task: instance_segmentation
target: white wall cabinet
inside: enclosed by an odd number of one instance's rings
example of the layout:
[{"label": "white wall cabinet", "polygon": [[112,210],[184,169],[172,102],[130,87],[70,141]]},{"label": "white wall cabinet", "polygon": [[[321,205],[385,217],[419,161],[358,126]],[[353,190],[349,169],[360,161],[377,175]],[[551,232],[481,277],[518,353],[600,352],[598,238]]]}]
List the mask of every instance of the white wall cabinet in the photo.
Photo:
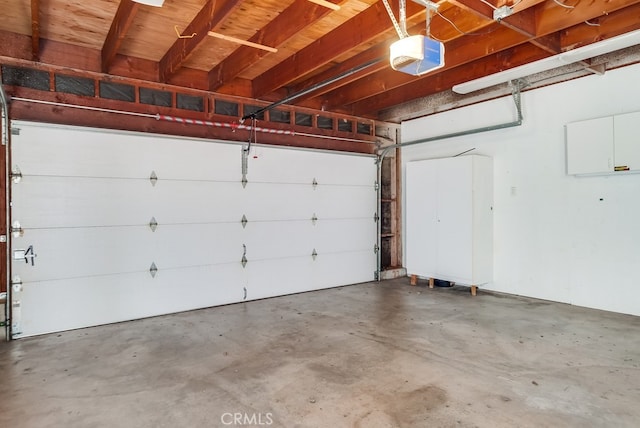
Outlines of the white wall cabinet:
[{"label": "white wall cabinet", "polygon": [[406,166],[406,266],[408,274],[433,279],[440,279],[473,286],[471,290],[492,280],[493,251],[492,202],[493,196],[492,159],[484,156],[467,156],[409,162]]},{"label": "white wall cabinet", "polygon": [[588,174],[602,174],[616,172],[631,171],[640,172],[640,112],[630,113],[570,123],[566,125],[567,156],[567,173],[571,175]]}]

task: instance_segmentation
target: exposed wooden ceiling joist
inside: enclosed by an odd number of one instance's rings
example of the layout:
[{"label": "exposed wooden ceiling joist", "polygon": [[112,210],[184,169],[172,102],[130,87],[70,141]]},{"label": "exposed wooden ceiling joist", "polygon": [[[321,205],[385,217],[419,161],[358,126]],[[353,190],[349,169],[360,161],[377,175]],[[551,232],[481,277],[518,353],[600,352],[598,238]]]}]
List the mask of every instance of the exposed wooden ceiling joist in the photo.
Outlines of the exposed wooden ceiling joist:
[{"label": "exposed wooden ceiling joist", "polygon": [[31,0],[31,27],[32,49],[32,59],[37,61],[39,59],[40,45],[40,0]]},{"label": "exposed wooden ceiling joist", "polygon": [[186,37],[179,37],[159,62],[159,81],[166,82],[175,73],[180,66],[200,43],[207,37],[209,31],[212,31],[222,24],[227,17],[242,3],[241,0],[208,0],[204,6],[189,25],[184,29],[182,33]]},{"label": "exposed wooden ceiling joist", "polygon": [[121,0],[104,43],[101,51],[102,65],[102,71],[107,73],[126,35],[129,28],[133,22],[140,4],[131,0]]},{"label": "exposed wooden ceiling joist", "polygon": [[[303,76],[321,67],[331,61],[337,56],[345,53],[363,43],[367,42],[382,33],[390,31],[393,27],[386,10],[382,4],[378,2],[353,18],[314,42],[260,76],[253,81],[253,96],[258,98]],[[424,8],[412,2],[408,2],[406,10],[407,19],[424,12]]]},{"label": "exposed wooden ceiling joist", "polygon": [[[279,46],[294,35],[331,12],[331,9],[315,4],[309,4],[309,0],[297,0],[253,36],[248,41],[275,47]],[[213,91],[230,82],[242,72],[264,57],[267,53],[244,47],[240,47],[209,71],[209,88]],[[333,0],[337,4],[345,0]]]}]

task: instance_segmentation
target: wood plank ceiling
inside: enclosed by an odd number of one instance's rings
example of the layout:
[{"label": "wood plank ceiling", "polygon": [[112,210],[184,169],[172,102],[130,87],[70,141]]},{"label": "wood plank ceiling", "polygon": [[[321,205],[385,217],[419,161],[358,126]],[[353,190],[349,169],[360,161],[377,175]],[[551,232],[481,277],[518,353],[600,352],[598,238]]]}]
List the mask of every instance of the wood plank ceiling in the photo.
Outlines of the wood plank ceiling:
[{"label": "wood plank ceiling", "polygon": [[[445,43],[445,67],[417,78],[389,68],[388,46],[398,38],[382,0],[328,0],[336,9],[307,0],[165,0],[163,7],[146,6],[129,0],[0,0],[3,18],[0,22],[0,62],[13,59],[110,75],[267,101],[275,101],[307,89],[366,64],[372,65],[294,100],[290,104],[378,120],[381,113],[409,101],[450,90],[453,85],[632,31],[640,29],[640,0],[442,0],[431,20],[430,31],[432,37]],[[426,10],[423,5],[407,0],[406,9],[408,34],[426,34]],[[511,6],[513,14],[499,21],[493,19],[494,8]],[[394,12],[398,17],[398,0],[389,0]]]}]

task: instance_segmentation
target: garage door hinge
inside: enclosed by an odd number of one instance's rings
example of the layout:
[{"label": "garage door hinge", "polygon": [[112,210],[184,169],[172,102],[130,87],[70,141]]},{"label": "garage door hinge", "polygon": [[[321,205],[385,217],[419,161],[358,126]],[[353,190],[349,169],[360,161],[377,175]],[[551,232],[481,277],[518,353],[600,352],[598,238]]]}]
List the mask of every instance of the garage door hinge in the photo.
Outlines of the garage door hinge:
[{"label": "garage door hinge", "polygon": [[248,224],[248,220],[246,216],[246,215],[243,214],[243,216],[241,220],[242,227],[245,228],[246,228],[247,222]]},{"label": "garage door hinge", "polygon": [[318,255],[318,254],[315,248],[314,248],[312,253],[311,256],[312,254],[312,259],[315,261]]},{"label": "garage door hinge", "polygon": [[315,179],[317,178],[313,178],[312,185],[312,186],[314,190],[317,188],[318,184],[317,180]]},{"label": "garage door hinge", "polygon": [[374,190],[377,191],[379,190],[379,185],[378,181],[375,181],[374,184]]},{"label": "garage door hinge", "polygon": [[20,128],[12,127],[11,130],[11,134],[14,135],[20,135]]},{"label": "garage door hinge", "polygon": [[373,219],[375,220],[373,221],[377,223],[379,220],[379,216],[377,212],[374,215]]},{"label": "garage door hinge", "polygon": [[246,257],[247,249],[245,244],[243,244],[243,255],[241,261],[242,267],[245,268],[248,261]]},{"label": "garage door hinge", "polygon": [[24,231],[20,224],[18,220],[14,221],[10,229],[10,231],[13,237],[16,238],[20,237],[24,235]]},{"label": "garage door hinge", "polygon": [[157,220],[154,218],[156,217],[152,217],[149,223],[149,226],[152,232],[155,232],[157,228],[158,224]]},{"label": "garage door hinge", "polygon": [[22,179],[22,175],[21,171],[17,165],[15,165],[10,174],[10,177],[12,181],[14,184],[18,184],[21,180]]},{"label": "garage door hinge", "polygon": [[314,213],[311,219],[313,225],[315,226],[318,220],[318,218],[316,214]]},{"label": "garage door hinge", "polygon": [[152,171],[150,175],[149,179],[153,187],[154,186],[155,186],[158,180],[158,179],[157,175],[155,171]]},{"label": "garage door hinge", "polygon": [[374,254],[377,254],[379,250],[379,246],[376,244],[375,243],[373,250],[374,250]]},{"label": "garage door hinge", "polygon": [[15,277],[14,275],[12,282],[11,281],[12,291],[18,293],[19,292],[23,291],[23,283],[20,277],[21,276],[16,275]]},{"label": "garage door hinge", "polygon": [[155,263],[153,261],[149,269],[149,271],[153,279],[155,277],[157,273],[158,269]]}]

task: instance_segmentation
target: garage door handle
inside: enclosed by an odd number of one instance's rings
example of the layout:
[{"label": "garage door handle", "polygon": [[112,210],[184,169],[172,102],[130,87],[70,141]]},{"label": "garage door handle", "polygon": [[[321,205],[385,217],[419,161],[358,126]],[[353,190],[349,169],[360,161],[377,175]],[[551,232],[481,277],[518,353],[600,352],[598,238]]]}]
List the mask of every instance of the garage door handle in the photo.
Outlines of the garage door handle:
[{"label": "garage door handle", "polygon": [[34,261],[37,256],[35,253],[32,245],[31,245],[26,249],[28,250],[14,250],[13,255],[15,260],[25,259],[24,260],[27,265],[30,261],[33,267],[34,265]]}]

